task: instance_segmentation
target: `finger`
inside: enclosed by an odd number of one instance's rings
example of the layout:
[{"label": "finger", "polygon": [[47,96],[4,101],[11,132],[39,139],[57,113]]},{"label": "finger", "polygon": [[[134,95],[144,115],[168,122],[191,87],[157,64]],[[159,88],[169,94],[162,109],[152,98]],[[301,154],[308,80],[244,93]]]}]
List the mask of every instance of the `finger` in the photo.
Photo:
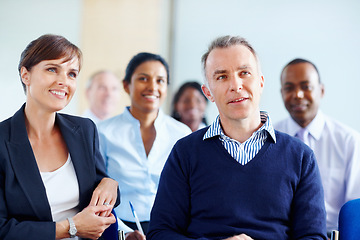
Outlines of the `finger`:
[{"label": "finger", "polygon": [[140,231],[136,230],[135,231],[134,230],[136,239],[141,240],[145,239],[145,235],[141,234]]},{"label": "finger", "polygon": [[89,203],[90,206],[94,206],[98,205],[99,197],[97,193],[96,192],[95,190],[92,195],[92,197],[90,201],[90,205]]},{"label": "finger", "polygon": [[[99,216],[106,217],[108,217],[110,215],[112,208],[110,210],[102,212]],[[114,206],[110,203],[112,202],[108,200],[104,200],[104,201],[103,205],[106,206]]]},{"label": "finger", "polygon": [[98,206],[94,206],[90,207],[92,208],[94,213],[96,214],[100,214],[102,212],[111,210],[113,206],[109,205],[108,206],[102,205],[96,205]]}]

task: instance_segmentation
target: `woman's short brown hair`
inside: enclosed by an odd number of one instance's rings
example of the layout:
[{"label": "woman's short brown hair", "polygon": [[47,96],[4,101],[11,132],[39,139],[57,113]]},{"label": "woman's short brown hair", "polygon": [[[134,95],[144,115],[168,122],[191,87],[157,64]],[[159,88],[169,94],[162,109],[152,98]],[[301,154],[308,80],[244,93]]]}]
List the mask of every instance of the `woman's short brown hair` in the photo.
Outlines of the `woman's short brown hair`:
[{"label": "woman's short brown hair", "polygon": [[[51,60],[65,58],[64,63],[74,58],[78,58],[79,62],[79,70],[80,72],[82,61],[82,53],[80,49],[75,45],[62,36],[58,35],[47,34],[43,35],[29,43],[21,55],[19,64],[18,69],[20,76],[20,81],[21,79],[21,68],[24,67],[29,71],[30,71],[32,67],[45,60]],[[26,85],[21,81],[25,92],[26,90]]]}]

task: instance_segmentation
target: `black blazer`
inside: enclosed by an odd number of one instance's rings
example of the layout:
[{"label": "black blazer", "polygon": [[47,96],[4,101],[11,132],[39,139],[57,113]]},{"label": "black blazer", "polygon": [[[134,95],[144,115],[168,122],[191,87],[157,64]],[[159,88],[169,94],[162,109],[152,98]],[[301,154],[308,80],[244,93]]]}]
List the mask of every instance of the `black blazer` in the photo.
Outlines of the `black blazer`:
[{"label": "black blazer", "polygon": [[[25,239],[48,240],[55,239],[55,222],[53,222],[51,212],[46,193],[28,137],[25,125],[24,104],[21,109],[16,112],[14,116],[0,123],[0,239],[22,240]],[[67,146],[74,166],[78,181],[80,194],[78,209],[80,211],[89,204],[93,191],[103,177],[107,177],[105,168],[105,164],[99,151],[99,147],[97,131],[93,122],[88,119],[57,113],[55,122],[59,127]],[[119,191],[116,206],[120,202]]]}]

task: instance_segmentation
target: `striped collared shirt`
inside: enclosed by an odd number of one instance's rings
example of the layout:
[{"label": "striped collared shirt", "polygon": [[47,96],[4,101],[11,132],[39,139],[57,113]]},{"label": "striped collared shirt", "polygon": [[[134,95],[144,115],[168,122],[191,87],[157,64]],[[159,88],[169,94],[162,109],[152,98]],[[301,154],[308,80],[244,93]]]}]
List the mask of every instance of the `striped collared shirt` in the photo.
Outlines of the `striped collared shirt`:
[{"label": "striped collared shirt", "polygon": [[261,111],[260,113],[262,125],[259,129],[252,134],[250,138],[243,143],[237,141],[226,136],[223,131],[220,124],[220,119],[219,115],[212,124],[204,135],[203,140],[217,136],[218,136],[222,143],[224,147],[234,159],[243,165],[247,164],[251,160],[252,160],[259,151],[264,144],[267,139],[269,134],[273,139],[275,143],[276,141],[275,132],[271,122],[270,117],[266,112]]}]

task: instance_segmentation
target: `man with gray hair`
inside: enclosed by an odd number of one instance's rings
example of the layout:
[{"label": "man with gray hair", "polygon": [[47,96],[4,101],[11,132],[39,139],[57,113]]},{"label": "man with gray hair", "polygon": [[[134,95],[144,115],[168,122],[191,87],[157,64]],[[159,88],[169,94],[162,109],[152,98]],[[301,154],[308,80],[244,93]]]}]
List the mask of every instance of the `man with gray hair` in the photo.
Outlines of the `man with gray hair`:
[{"label": "man with gray hair", "polygon": [[162,173],[155,202],[152,211],[147,239],[161,240],[210,239],[244,240],[249,239],[326,239],[324,196],[318,168],[312,150],[299,140],[274,130],[269,115],[259,110],[259,105],[264,85],[264,80],[256,53],[249,43],[241,37],[225,36],[214,40],[202,58],[206,82],[202,89],[207,98],[217,106],[220,116],[208,127],[193,133],[177,142],[168,158]]},{"label": "man with gray hair", "polygon": [[86,96],[88,100],[89,104],[89,108],[84,112],[83,116],[89,118],[94,121],[95,124],[112,116],[117,106],[120,99],[120,82],[118,78],[111,72],[106,70],[102,70],[93,74],[89,79],[86,89]]}]

